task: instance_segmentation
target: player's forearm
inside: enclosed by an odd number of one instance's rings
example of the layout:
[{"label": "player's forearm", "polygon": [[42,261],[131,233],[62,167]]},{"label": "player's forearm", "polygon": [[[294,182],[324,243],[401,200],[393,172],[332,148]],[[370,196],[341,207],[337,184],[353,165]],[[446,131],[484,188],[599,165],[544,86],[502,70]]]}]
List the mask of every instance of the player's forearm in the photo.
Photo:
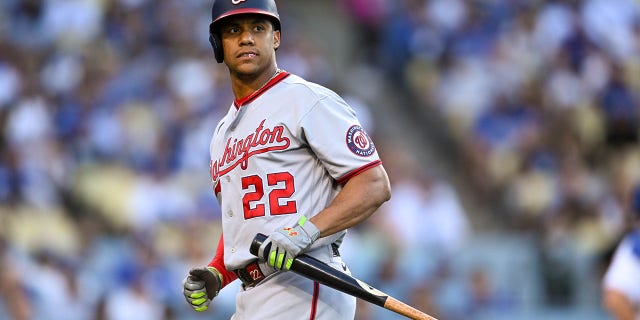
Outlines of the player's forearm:
[{"label": "player's forearm", "polygon": [[10,315],[16,320],[24,320],[31,319],[32,310],[28,304],[28,299],[21,288],[17,274],[14,271],[9,265],[3,265],[3,261],[0,261],[0,270],[3,270],[3,274],[0,274],[0,298],[4,298]]},{"label": "player's forearm", "polygon": [[388,177],[382,165],[380,165],[367,170],[352,178],[347,182],[332,204],[310,219],[320,230],[320,237],[324,237],[354,226],[365,220],[375,212],[381,204],[390,199],[391,194]]},{"label": "player's forearm", "polygon": [[605,307],[611,314],[617,320],[634,320],[636,312],[630,302],[622,293],[612,290],[606,290],[604,296],[604,303]]}]

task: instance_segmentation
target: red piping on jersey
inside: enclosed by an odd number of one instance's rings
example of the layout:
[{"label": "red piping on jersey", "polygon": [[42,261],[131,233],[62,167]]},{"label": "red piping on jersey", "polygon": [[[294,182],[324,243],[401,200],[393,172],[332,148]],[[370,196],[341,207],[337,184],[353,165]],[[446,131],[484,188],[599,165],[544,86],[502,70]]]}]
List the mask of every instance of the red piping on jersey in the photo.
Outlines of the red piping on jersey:
[{"label": "red piping on jersey", "polygon": [[308,319],[312,320],[316,319],[317,308],[319,295],[320,287],[319,283],[315,281],[314,282],[314,289],[312,302],[310,314],[310,318]]},{"label": "red piping on jersey", "polygon": [[382,164],[381,160],[376,160],[350,172],[346,174],[346,175],[336,181],[340,184],[345,184],[348,180],[357,175],[369,169]]},{"label": "red piping on jersey", "polygon": [[274,77],[269,81],[262,87],[255,92],[243,98],[234,100],[234,104],[235,108],[238,109],[243,106],[250,103],[276,84],[285,78],[290,75],[287,71],[282,71]]}]

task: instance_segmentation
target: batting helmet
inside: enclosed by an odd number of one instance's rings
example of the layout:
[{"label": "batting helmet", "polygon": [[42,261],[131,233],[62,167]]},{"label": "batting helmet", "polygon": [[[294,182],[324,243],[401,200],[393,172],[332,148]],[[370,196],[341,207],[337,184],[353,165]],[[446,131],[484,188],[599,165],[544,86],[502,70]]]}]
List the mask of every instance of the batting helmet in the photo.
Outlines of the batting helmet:
[{"label": "batting helmet", "polygon": [[245,14],[257,14],[264,15],[271,19],[275,30],[281,30],[280,20],[275,1],[273,0],[215,0],[212,9],[212,21],[209,28],[210,35],[209,40],[212,46],[217,63],[223,63],[223,55],[222,44],[219,33],[220,20],[234,15]]}]

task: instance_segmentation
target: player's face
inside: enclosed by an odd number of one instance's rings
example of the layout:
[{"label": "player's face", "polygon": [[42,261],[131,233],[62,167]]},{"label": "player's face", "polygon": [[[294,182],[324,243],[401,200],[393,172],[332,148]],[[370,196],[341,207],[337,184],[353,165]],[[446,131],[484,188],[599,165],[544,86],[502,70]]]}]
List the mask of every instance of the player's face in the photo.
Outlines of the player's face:
[{"label": "player's face", "polygon": [[268,19],[258,15],[242,15],[228,18],[220,29],[220,33],[224,55],[224,61],[232,73],[241,76],[258,76],[267,71],[275,65],[275,49],[280,45],[280,32],[273,29],[273,25]]}]

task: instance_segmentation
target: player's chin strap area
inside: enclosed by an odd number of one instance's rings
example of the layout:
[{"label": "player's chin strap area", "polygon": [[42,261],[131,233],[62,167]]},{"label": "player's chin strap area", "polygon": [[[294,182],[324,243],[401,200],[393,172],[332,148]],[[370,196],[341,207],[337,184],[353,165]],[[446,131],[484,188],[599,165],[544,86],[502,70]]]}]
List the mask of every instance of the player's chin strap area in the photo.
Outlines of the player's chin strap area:
[{"label": "player's chin strap area", "polygon": [[[277,272],[265,262],[260,263],[258,259],[254,259],[244,267],[233,271],[240,280],[245,288],[256,286],[271,275]],[[335,243],[331,243],[331,255],[334,257],[340,257],[339,245]],[[306,253],[312,256],[317,256],[321,248]]]}]

